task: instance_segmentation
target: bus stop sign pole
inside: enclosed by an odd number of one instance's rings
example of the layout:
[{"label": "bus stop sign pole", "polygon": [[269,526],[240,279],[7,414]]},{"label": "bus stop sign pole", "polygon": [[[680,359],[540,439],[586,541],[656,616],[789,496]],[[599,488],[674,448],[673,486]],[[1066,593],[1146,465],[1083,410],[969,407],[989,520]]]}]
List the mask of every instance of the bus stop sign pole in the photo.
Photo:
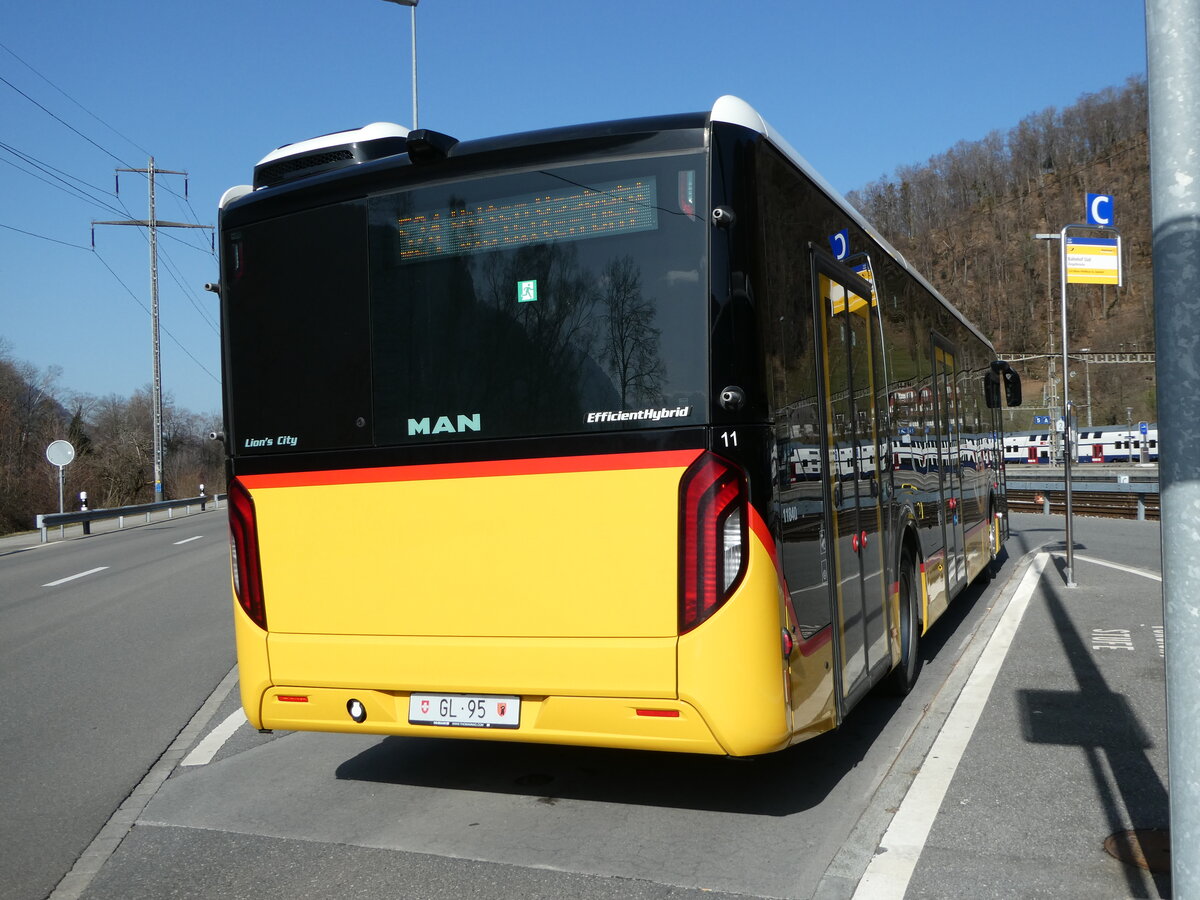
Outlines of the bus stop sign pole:
[{"label": "bus stop sign pole", "polygon": [[[1123,281],[1121,262],[1120,231],[1112,226],[1089,223],[1065,225],[1060,234],[1060,274],[1062,378],[1064,420],[1063,439],[1066,565],[1065,569],[1066,587],[1072,588],[1078,587],[1073,577],[1074,569],[1072,478],[1071,469],[1076,447],[1074,437],[1073,406],[1069,401],[1069,343],[1067,309],[1067,288],[1070,281],[1089,283],[1111,283],[1113,277],[1118,287]],[[1103,271],[1091,270],[1081,275],[1077,269],[1074,278],[1069,277],[1069,232],[1074,229],[1083,229],[1093,232],[1099,231],[1116,237],[1091,243],[1106,245],[1102,249],[1106,256],[1115,249],[1115,274],[1108,264],[1109,259],[1105,259]]]}]

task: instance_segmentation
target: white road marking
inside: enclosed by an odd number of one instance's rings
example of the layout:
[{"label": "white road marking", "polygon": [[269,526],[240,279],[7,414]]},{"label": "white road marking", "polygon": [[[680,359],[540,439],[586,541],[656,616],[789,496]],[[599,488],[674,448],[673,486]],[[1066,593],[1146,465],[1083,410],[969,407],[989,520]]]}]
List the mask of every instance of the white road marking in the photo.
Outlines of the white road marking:
[{"label": "white road marking", "polygon": [[1074,554],[1075,559],[1115,569],[1143,577],[1160,582],[1162,581],[1162,576],[1153,572],[1142,569],[1126,566],[1108,561],[1078,554]]},{"label": "white road marking", "polygon": [[204,536],[198,535],[180,541],[174,542],[174,545],[177,546],[185,544],[201,539]]},{"label": "white road marking", "polygon": [[1135,653],[1135,648],[1132,633],[1129,629],[1109,629],[1093,628],[1091,632],[1091,647],[1094,651],[1107,650],[1127,650]]},{"label": "white road marking", "polygon": [[853,900],[902,900],[942,802],[979,719],[1030,599],[1037,586],[1050,555],[1042,552],[1035,558],[1001,618],[893,819],[854,893]]},{"label": "white road marking", "polygon": [[42,585],[45,587],[51,587],[56,586],[81,578],[103,571],[110,567],[105,566],[101,566]]},{"label": "white road marking", "polygon": [[196,766],[208,764],[224,744],[237,730],[242,724],[247,722],[243,709],[239,707],[207,735],[181,762],[180,766]]}]

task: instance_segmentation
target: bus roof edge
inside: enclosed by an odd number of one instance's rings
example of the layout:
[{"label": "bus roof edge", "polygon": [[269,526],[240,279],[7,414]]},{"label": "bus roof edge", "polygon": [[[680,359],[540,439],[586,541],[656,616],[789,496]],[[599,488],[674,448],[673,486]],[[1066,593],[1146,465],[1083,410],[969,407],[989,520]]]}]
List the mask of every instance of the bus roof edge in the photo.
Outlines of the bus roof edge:
[{"label": "bus roof edge", "polygon": [[882,236],[842,194],[838,191],[778,132],[747,102],[733,95],[723,95],[715,101],[710,114],[710,121],[722,122],[741,126],[760,133],[804,171],[824,192],[840,206],[895,260],[947,306],[958,319],[990,345],[990,341],[919,272],[907,260],[887,239]]}]

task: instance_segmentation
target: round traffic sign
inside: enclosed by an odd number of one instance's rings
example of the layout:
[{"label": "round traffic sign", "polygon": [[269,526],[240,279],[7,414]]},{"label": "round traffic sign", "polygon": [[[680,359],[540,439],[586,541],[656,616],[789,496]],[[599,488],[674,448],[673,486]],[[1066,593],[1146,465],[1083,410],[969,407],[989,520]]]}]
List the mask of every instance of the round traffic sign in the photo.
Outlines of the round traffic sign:
[{"label": "round traffic sign", "polygon": [[75,449],[68,441],[62,440],[55,440],[49,444],[46,450],[46,457],[51,464],[57,466],[62,467],[71,463],[75,457]]}]

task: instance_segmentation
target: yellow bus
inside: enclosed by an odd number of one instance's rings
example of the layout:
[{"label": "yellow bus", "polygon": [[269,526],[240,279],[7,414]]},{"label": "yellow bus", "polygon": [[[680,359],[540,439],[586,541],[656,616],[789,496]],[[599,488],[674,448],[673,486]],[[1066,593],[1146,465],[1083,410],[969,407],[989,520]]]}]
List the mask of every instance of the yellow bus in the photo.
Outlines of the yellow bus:
[{"label": "yellow bus", "polygon": [[226,191],[220,213],[223,371],[236,636],[243,705],[256,728],[542,742],[747,756],[775,751],[837,726],[873,685],[907,691],[920,669],[919,637],[971,579],[986,573],[1005,535],[1000,405],[1019,403],[1020,381],[983,336],[918,274],[744,101],[722,96],[708,112],[601,123],[470,141],[381,123],[280,148],[256,165],[253,184]]}]

